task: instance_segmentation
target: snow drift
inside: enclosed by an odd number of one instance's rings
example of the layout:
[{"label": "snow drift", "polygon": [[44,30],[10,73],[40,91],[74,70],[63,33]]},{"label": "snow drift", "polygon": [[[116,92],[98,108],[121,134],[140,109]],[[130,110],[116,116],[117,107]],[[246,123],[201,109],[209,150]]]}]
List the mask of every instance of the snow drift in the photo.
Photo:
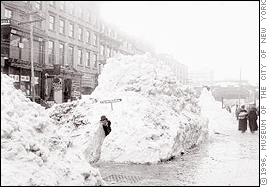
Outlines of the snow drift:
[{"label": "snow drift", "polygon": [[98,170],[94,168],[86,161],[81,153],[76,151],[65,134],[66,129],[62,130],[54,123],[54,120],[50,119],[47,113],[43,107],[25,97],[21,91],[14,88],[12,79],[6,75],[1,73],[1,185],[10,185],[14,186],[25,185],[33,186],[40,185],[49,185],[53,186],[60,185],[101,185],[105,184]]},{"label": "snow drift", "polygon": [[[121,163],[155,163],[167,160],[204,141],[208,138],[208,128],[207,119],[201,116],[197,98],[195,92],[187,87],[183,87],[172,74],[168,66],[154,59],[148,53],[144,55],[125,56],[120,54],[108,60],[99,78],[99,84],[92,94],[88,97],[77,102],[76,106],[70,107],[69,111],[62,116],[61,108],[72,103],[57,105],[48,110],[51,118],[65,126],[73,126],[73,124],[79,124],[77,130],[81,132],[78,128],[88,128],[88,134],[79,136],[79,141],[75,141],[76,146],[80,148],[80,152],[84,153],[85,157],[88,162],[103,161],[111,161]],[[103,136],[98,136],[100,128],[99,128],[100,115],[106,115],[111,121],[112,132],[102,141]],[[121,98],[121,102],[112,103],[114,104],[100,102],[107,100],[112,100]],[[94,141],[96,153],[90,152],[88,156],[89,147],[92,147],[92,140]]]}]

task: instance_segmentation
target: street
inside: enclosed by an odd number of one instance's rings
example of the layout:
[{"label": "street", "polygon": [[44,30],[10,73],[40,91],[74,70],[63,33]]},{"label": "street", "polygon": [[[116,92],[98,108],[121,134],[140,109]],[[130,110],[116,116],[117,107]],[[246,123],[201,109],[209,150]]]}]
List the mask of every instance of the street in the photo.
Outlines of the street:
[{"label": "street", "polygon": [[249,129],[243,134],[239,131],[237,131],[237,125],[238,121],[233,120],[233,124],[229,124],[229,127],[220,129],[220,131],[210,135],[210,139],[205,143],[195,147],[183,154],[169,161],[162,163],[148,165],[132,164],[120,164],[99,162],[91,165],[94,167],[99,168],[101,175],[108,185],[125,186],[129,185],[133,186],[158,185],[194,186],[216,186],[220,185],[225,186],[259,186],[259,132],[257,131],[253,134],[250,133]]}]

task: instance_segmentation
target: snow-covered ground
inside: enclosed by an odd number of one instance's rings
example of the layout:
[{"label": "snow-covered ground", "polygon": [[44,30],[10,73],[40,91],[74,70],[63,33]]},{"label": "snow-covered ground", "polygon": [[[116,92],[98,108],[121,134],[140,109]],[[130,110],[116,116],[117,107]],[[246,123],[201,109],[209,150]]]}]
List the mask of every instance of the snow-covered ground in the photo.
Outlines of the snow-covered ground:
[{"label": "snow-covered ground", "polygon": [[[148,53],[144,55],[125,56],[119,54],[108,60],[99,79],[99,84],[92,94],[77,101],[55,105],[51,108],[46,110],[38,104],[32,102],[23,95],[21,91],[14,89],[11,78],[1,73],[1,185],[101,185],[105,184],[98,170],[89,164],[99,160],[123,163],[155,163],[166,160],[180,154],[186,150],[207,140],[210,134],[219,131],[221,125],[231,124],[232,120],[231,114],[221,109],[212,96],[205,88],[200,98],[196,97],[196,92],[188,87],[181,85],[172,74],[170,69],[162,63],[155,60]],[[99,122],[101,115],[105,115],[111,122],[112,131],[105,139],[103,130]],[[115,99],[122,99],[112,104],[101,101]]]}]

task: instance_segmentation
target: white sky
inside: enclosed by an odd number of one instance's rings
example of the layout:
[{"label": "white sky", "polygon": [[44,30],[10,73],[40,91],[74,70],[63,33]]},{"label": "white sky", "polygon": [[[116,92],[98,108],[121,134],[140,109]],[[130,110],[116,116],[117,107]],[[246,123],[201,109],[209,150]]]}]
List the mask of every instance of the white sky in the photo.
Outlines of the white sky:
[{"label": "white sky", "polygon": [[104,19],[115,24],[122,30],[130,34],[137,35],[154,44],[157,53],[165,52],[173,55],[175,59],[191,68],[209,67],[214,70],[215,79],[226,79],[228,78],[239,79],[240,66],[242,70],[241,78],[253,82],[258,82],[259,78],[259,2],[247,1],[235,2],[227,1],[223,2],[215,1],[217,2],[196,1],[192,2],[182,1],[163,1],[103,1],[101,7],[101,14]]}]

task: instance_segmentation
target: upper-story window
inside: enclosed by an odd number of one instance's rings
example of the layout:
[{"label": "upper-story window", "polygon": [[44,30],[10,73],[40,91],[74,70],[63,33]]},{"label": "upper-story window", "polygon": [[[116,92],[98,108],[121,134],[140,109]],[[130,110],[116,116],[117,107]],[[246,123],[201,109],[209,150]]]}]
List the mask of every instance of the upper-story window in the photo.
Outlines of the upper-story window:
[{"label": "upper-story window", "polygon": [[70,12],[69,13],[73,15],[74,13],[74,7],[73,3],[69,3],[69,10]]},{"label": "upper-story window", "polygon": [[111,57],[110,50],[109,46],[108,48],[107,46],[107,51],[106,56],[107,58]]},{"label": "upper-story window", "polygon": [[68,63],[69,65],[73,65],[74,55],[74,48],[71,46],[69,46],[68,57]]},{"label": "upper-story window", "polygon": [[91,12],[87,12],[86,21],[90,23],[91,21]]},{"label": "upper-story window", "polygon": [[78,39],[80,40],[84,39],[82,38],[83,34],[83,30],[80,26],[78,29]]},{"label": "upper-story window", "polygon": [[97,45],[97,37],[95,33],[93,33],[93,45]]},{"label": "upper-story window", "polygon": [[97,65],[97,54],[94,54],[94,59],[93,57],[94,61],[94,66],[96,69]]},{"label": "upper-story window", "polygon": [[100,32],[103,33],[104,33],[105,27],[103,23],[101,23],[101,25]]},{"label": "upper-story window", "polygon": [[74,24],[70,23],[69,24],[69,35],[70,37],[74,37]]},{"label": "upper-story window", "polygon": [[42,9],[42,5],[41,1],[36,1],[35,6],[36,9],[41,10]]},{"label": "upper-story window", "polygon": [[80,48],[78,51],[78,62],[81,66],[82,64],[82,50]]},{"label": "upper-story window", "polygon": [[90,32],[88,31],[86,31],[86,42],[89,43],[90,43]]},{"label": "upper-story window", "polygon": [[61,34],[65,34],[65,21],[64,20],[60,20],[60,27],[59,31]]},{"label": "upper-story window", "polygon": [[89,68],[90,64],[90,53],[88,52],[86,52],[86,66],[88,66]]},{"label": "upper-story window", "polygon": [[55,30],[55,17],[51,15],[49,17],[49,29],[51,30]]},{"label": "upper-story window", "polygon": [[117,39],[117,33],[118,32],[114,31],[114,39]]},{"label": "upper-story window", "polygon": [[66,11],[65,10],[65,1],[60,1],[60,10]]},{"label": "upper-story window", "polygon": [[11,10],[7,9],[5,9],[5,18],[12,18],[12,14],[13,14]]},{"label": "upper-story window", "polygon": [[112,29],[108,28],[108,33],[107,33],[110,38],[111,35],[111,30]]},{"label": "upper-story window", "polygon": [[59,47],[59,64],[61,64],[61,66],[64,66],[64,55],[65,57],[64,50],[64,44],[61,44],[60,42]]},{"label": "upper-story window", "polygon": [[100,45],[100,55],[104,55],[104,46],[102,45]]},{"label": "upper-story window", "polygon": [[54,58],[54,42],[52,41],[48,41],[48,51],[49,59],[49,63],[53,64]]},{"label": "upper-story window", "polygon": [[78,17],[81,18],[83,17],[83,9],[82,8],[78,8]]}]

